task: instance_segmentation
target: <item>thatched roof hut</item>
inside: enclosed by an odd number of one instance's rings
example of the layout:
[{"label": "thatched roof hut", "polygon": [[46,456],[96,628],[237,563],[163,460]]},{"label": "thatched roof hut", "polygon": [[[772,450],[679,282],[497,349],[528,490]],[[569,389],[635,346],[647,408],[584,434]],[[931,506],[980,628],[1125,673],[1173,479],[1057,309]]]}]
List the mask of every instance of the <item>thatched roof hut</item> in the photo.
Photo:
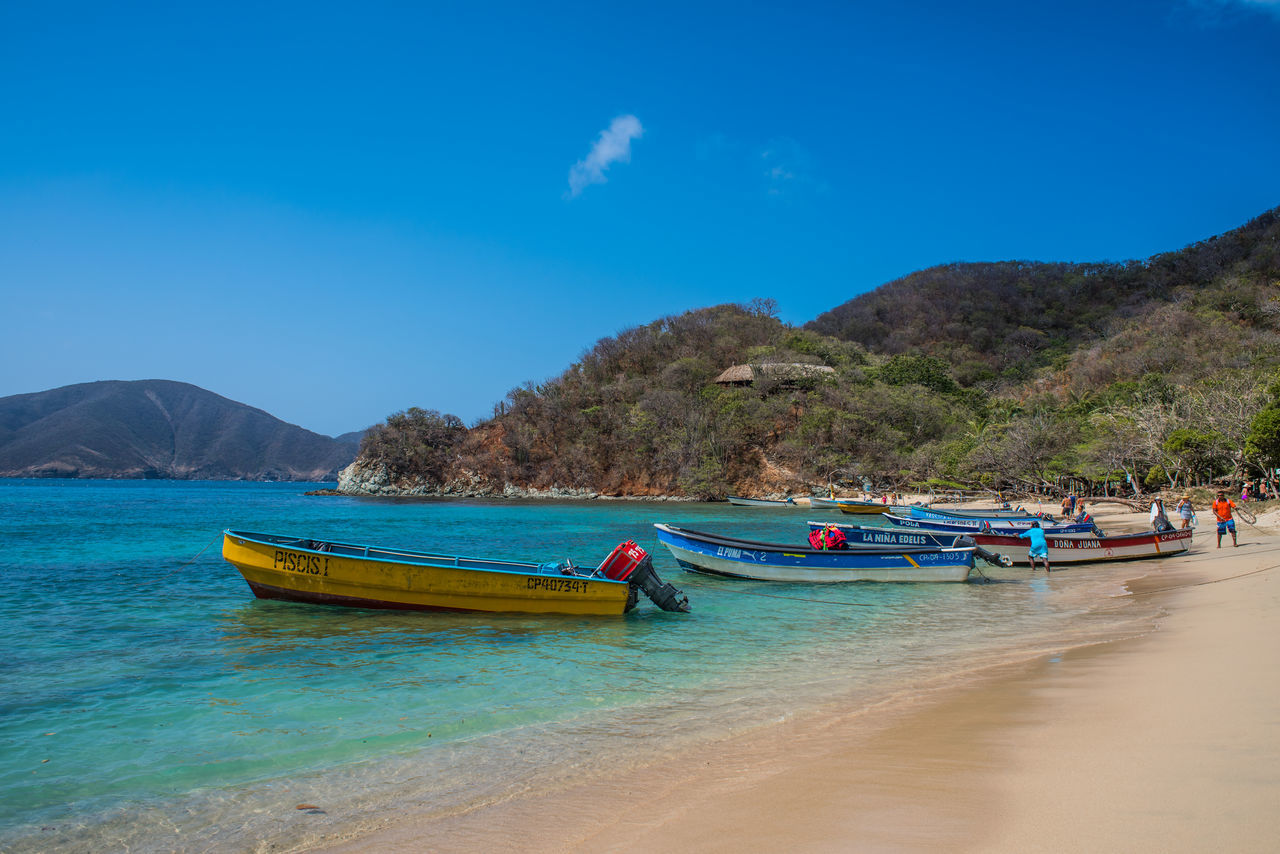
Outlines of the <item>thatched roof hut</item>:
[{"label": "thatched roof hut", "polygon": [[787,386],[807,377],[834,377],[835,369],[828,366],[797,363],[762,363],[754,365],[735,365],[727,369],[713,380],[718,385],[750,386],[756,379],[767,377]]}]

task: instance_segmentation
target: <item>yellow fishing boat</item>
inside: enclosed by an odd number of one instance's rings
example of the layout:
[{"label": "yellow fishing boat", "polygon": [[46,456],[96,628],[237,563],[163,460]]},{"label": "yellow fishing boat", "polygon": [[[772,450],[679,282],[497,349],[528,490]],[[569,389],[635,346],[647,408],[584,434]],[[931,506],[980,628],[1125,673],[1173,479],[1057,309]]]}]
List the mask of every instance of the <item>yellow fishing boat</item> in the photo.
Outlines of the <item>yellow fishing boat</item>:
[{"label": "yellow fishing boat", "polygon": [[688,600],[681,592],[659,578],[647,553],[631,540],[618,546],[599,567],[578,567],[569,562],[536,563],[474,558],[349,544],[308,538],[225,530],[222,557],[238,569],[258,598],[366,608],[586,615],[620,615],[634,608],[641,590],[663,610],[688,611]]},{"label": "yellow fishing boat", "polygon": [[861,515],[877,515],[888,511],[892,505],[873,501],[865,501],[853,499],[833,499],[835,503],[843,513]]}]

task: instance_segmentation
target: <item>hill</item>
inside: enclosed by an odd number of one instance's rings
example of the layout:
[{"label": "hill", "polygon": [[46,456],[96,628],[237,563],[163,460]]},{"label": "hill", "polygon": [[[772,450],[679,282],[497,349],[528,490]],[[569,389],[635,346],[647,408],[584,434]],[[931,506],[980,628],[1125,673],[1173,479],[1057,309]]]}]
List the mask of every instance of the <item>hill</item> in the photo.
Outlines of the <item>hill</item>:
[{"label": "hill", "polygon": [[280,421],[267,413],[188,384],[162,380],[108,381],[72,385],[47,391],[0,398],[0,477],[54,477],[286,480],[334,480],[337,471],[354,459],[357,443],[332,439]]},{"label": "hill", "polygon": [[[1271,211],[1232,232],[1143,261],[1090,264],[993,263],[944,265],[910,275],[840,305],[800,329],[781,324],[768,300],[695,310],[604,338],[557,378],[512,390],[489,419],[467,430],[456,417],[415,407],[370,430],[355,464],[340,476],[340,489],[354,493],[507,494],[532,491],[701,497],[810,491],[833,481],[887,485],[959,484],[992,487],[1111,489],[1118,482],[1154,488],[1264,470],[1265,459],[1249,436],[1280,362],[1280,211]],[[1280,396],[1276,393],[1276,446],[1280,449]]]},{"label": "hill", "polygon": [[1243,320],[1256,321],[1261,307],[1269,304],[1275,271],[1280,269],[1280,209],[1275,209],[1230,232],[1144,261],[1117,263],[1039,263],[1022,261],[948,264],[916,272],[847,301],[806,324],[806,328],[886,354],[914,352],[940,357],[949,363],[961,385],[1023,382],[1041,368],[1081,347],[1120,332],[1130,321],[1151,313],[1156,306],[1179,303],[1237,312]]}]

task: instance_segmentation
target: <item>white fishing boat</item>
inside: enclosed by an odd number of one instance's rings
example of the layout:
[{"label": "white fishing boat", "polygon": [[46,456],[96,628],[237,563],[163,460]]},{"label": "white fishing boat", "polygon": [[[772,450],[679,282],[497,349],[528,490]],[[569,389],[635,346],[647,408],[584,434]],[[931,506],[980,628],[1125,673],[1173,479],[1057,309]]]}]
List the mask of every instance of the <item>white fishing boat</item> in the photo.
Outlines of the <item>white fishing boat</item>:
[{"label": "white fishing boat", "polygon": [[[1173,556],[1188,551],[1192,541],[1192,528],[1158,533],[1152,531],[1100,537],[1063,537],[1048,533],[1047,538],[1050,565],[1132,560]],[[1016,562],[1027,563],[1031,541],[1016,535],[1006,535],[974,533],[969,535],[979,546],[1012,558]]]}]

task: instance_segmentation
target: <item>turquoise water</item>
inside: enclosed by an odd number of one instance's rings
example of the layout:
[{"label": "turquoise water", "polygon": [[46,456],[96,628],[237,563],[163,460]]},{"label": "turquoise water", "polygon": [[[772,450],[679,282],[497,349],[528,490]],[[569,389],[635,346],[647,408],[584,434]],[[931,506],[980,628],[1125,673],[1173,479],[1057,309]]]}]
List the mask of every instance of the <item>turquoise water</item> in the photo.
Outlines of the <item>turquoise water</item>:
[{"label": "turquoise water", "polygon": [[[829,707],[861,704],[986,663],[1114,633],[1144,616],[1106,599],[1130,573],[1098,567],[1033,578],[1024,570],[1005,570],[1002,583],[947,585],[777,585],[706,578],[681,572],[652,534],[657,520],[767,540],[803,542],[806,518],[840,518],[837,512],[663,502],[508,502],[361,499],[304,496],[314,484],[278,484],[0,480],[0,610],[7,650],[0,662],[0,849],[67,850],[108,847],[136,850],[250,850],[307,844],[336,829],[374,822],[390,808],[438,812],[651,759],[671,750]],[[666,614],[646,602],[626,617],[571,618],[377,612],[259,601],[220,554],[220,531],[228,527],[480,556],[595,563],[623,539],[634,538],[653,553],[659,573],[689,594],[693,614]],[[324,812],[296,810],[299,803],[316,803]]]}]

